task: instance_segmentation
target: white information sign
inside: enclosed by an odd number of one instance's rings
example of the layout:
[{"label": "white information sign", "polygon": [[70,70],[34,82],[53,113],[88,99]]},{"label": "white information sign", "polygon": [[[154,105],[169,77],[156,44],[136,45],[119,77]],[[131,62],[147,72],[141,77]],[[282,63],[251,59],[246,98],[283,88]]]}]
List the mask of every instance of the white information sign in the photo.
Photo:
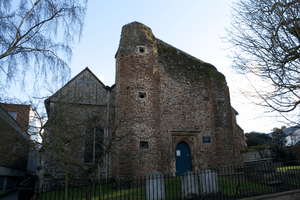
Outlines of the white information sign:
[{"label": "white information sign", "polygon": [[180,150],[176,150],[176,156],[181,156],[181,151]]}]

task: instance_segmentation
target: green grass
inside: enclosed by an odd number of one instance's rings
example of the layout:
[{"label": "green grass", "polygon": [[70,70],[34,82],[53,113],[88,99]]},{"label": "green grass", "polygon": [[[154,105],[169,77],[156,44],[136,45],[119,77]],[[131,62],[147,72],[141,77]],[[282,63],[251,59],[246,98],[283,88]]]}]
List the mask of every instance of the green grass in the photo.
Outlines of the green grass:
[{"label": "green grass", "polygon": [[[277,192],[274,188],[260,184],[252,183],[245,180],[239,180],[229,176],[227,177],[218,177],[218,183],[219,193],[232,197],[236,195],[246,194],[250,191],[259,193],[272,192]],[[112,188],[116,185],[114,184],[109,184],[107,185],[95,186],[91,193],[91,199],[94,200],[99,199],[99,193],[101,196],[101,200],[115,199],[132,200],[146,200],[146,194],[145,187],[140,187],[135,189],[121,190],[116,190]],[[180,199],[182,194],[181,185],[181,177],[171,178],[165,179],[165,189],[166,199]],[[78,188],[70,188],[68,192],[68,199],[79,199],[86,200],[87,187],[80,187]],[[44,193],[40,198],[42,200],[64,200],[64,189]],[[199,192],[200,190],[200,182],[199,184]]]},{"label": "green grass", "polygon": [[181,197],[181,191],[182,193],[181,186],[181,181],[180,177],[175,177],[177,178],[171,178],[165,179],[165,187],[166,199],[180,199]]},{"label": "green grass", "polygon": [[218,178],[218,182],[219,192],[220,192],[231,197],[236,195],[240,195],[242,193],[247,193],[248,190],[256,191],[261,192],[275,192],[276,190],[274,188],[267,186],[261,184],[251,183],[246,180],[241,181],[240,179],[239,182],[241,183],[239,183],[234,179],[230,177],[220,177]]},{"label": "green grass", "polygon": [[[123,190],[115,190],[111,188],[116,185],[114,184],[110,184],[106,185],[101,185],[101,187],[97,186],[94,187],[91,193],[91,199],[94,200],[99,199],[99,194],[101,194],[101,198],[102,200],[113,199],[136,200],[142,200],[146,199],[145,194],[145,188],[143,187],[137,189]],[[83,187],[79,188],[73,188],[75,189],[70,188],[68,191],[68,199],[75,199],[86,200],[86,197],[87,187]],[[64,200],[64,189],[60,189],[62,190],[50,191],[52,192],[47,192],[41,195],[40,199],[43,200]]]},{"label": "green grass", "polygon": [[285,166],[283,167],[277,167],[277,170],[281,170],[294,169],[300,169],[300,166]]}]

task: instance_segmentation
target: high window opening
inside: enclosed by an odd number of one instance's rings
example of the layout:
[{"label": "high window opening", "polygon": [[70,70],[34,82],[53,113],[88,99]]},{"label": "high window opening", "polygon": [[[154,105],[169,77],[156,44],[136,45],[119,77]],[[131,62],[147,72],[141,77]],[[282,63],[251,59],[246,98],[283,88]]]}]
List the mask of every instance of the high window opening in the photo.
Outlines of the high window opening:
[{"label": "high window opening", "polygon": [[135,52],[139,55],[145,55],[149,52],[147,52],[147,47],[145,46],[137,46],[135,51],[137,51]]}]

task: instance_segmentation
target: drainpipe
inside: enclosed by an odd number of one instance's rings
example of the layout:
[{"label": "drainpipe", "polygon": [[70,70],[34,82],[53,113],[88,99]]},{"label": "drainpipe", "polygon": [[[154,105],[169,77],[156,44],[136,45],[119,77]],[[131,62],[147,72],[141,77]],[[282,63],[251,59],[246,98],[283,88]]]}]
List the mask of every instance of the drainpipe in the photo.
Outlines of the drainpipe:
[{"label": "drainpipe", "polygon": [[[107,138],[108,140],[109,132],[109,103],[111,87],[107,86],[103,87],[103,88],[108,91],[108,95],[107,108]],[[106,182],[108,182],[108,151],[106,154]]]}]

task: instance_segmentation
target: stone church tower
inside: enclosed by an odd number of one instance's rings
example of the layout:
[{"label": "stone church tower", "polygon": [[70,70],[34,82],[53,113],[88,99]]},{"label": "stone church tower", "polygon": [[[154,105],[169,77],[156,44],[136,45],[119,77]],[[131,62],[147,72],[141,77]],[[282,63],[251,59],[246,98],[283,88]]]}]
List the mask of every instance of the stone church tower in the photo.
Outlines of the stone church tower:
[{"label": "stone church tower", "polygon": [[116,55],[116,114],[124,113],[130,121],[122,126],[118,133],[129,134],[117,147],[119,152],[126,152],[126,154],[116,157],[114,162],[117,173],[131,175],[136,174],[143,174],[147,171],[158,170],[168,171],[169,166],[164,166],[165,162],[162,154],[164,142],[160,139],[166,139],[165,136],[160,135],[160,83],[160,72],[156,45],[156,40],[152,33],[151,29],[139,23],[135,22],[123,27],[119,48]]},{"label": "stone church tower", "polygon": [[[235,122],[236,111],[230,105],[229,91],[224,76],[213,66],[193,57],[154,37],[150,28],[138,22],[134,22],[123,26],[119,48],[116,55],[116,85],[115,110],[116,116],[123,114],[129,119],[117,132],[121,137],[127,134],[116,146],[116,151],[120,153],[111,160],[111,174],[142,176],[153,170],[171,173],[179,171],[195,170],[209,166],[216,166],[241,163],[240,149],[243,148],[243,132]],[[186,158],[180,158],[181,149],[177,145],[187,149]]]},{"label": "stone church tower", "polygon": [[[151,171],[158,171],[180,175],[187,171],[214,166],[241,164],[243,160],[240,151],[245,145],[243,130],[236,123],[237,112],[231,107],[229,93],[225,78],[215,67],[196,58],[156,38],[149,27],[137,22],[133,22],[123,27],[119,47],[116,54],[116,83],[111,87],[106,87],[87,67],[58,91],[46,100],[45,103],[50,121],[46,132],[50,139],[54,135],[63,136],[68,139],[66,145],[70,157],[74,157],[78,163],[83,163],[87,169],[97,166],[98,157],[103,156],[104,149],[102,144],[107,144],[108,138],[112,139],[110,152],[98,166],[99,170],[99,176],[104,177],[126,176],[137,177],[142,177]],[[40,176],[44,176],[44,180],[60,180],[65,173],[59,161],[52,160],[45,154],[41,160],[43,167],[40,171]],[[74,167],[68,167],[69,175],[75,179],[79,179],[82,173]],[[63,132],[57,129],[56,121],[63,125]],[[63,113],[60,108],[65,108]],[[68,138],[68,133],[72,138]],[[89,133],[92,137],[88,138]]]}]

